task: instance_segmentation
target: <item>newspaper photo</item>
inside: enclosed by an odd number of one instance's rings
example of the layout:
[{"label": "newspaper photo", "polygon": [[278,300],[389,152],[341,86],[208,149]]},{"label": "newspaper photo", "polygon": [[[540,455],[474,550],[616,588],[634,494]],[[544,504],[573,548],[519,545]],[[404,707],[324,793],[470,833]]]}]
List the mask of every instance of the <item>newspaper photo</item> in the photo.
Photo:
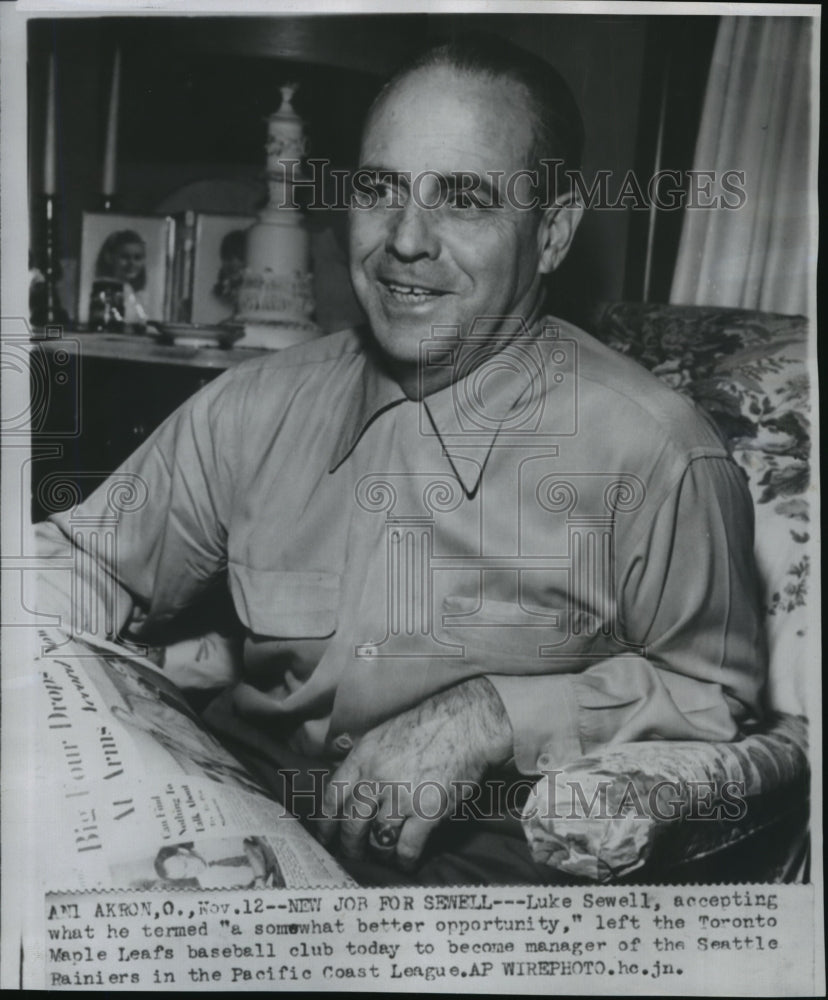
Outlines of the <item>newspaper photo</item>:
[{"label": "newspaper photo", "polygon": [[249,774],[206,729],[172,684],[151,666],[52,636],[40,631],[45,655],[41,661],[43,737],[36,765],[38,790],[51,814],[43,826],[49,833],[46,884],[65,889],[155,888],[176,887],[218,888],[297,887],[353,884],[351,880],[295,818],[271,799]]},{"label": "newspaper photo", "polygon": [[817,349],[818,165],[821,11],[818,5],[485,2],[327,3],[21,0],[0,5],[0,442],[2,446],[2,919],[0,981],[5,989],[643,995],[824,996],[819,442]]}]

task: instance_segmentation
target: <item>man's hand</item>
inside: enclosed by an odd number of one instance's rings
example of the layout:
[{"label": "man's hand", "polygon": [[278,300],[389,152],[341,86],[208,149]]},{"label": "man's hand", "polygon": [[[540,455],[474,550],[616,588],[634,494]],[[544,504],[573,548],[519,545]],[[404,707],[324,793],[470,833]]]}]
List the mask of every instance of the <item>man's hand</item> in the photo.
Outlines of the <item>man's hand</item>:
[{"label": "man's hand", "polygon": [[479,782],[487,768],[505,763],[512,755],[512,728],[495,688],[484,678],[474,678],[431,698],[366,733],[333,776],[326,792],[324,807],[326,818],[319,826],[319,837],[330,848],[338,838],[341,854],[354,858],[364,857],[367,845],[407,869],[416,865],[431,831],[455,806],[459,792],[457,782]]}]

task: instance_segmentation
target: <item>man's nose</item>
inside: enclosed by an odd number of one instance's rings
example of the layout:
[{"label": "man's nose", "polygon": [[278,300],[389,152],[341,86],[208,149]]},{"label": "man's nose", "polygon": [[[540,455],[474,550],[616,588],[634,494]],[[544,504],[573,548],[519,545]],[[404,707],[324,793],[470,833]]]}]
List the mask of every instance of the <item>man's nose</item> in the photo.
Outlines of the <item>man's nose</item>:
[{"label": "man's nose", "polygon": [[409,198],[405,206],[389,214],[391,218],[386,241],[386,250],[403,260],[413,260],[421,258],[436,259],[439,254],[440,246],[435,227],[436,221],[435,212],[417,204],[413,198]]}]

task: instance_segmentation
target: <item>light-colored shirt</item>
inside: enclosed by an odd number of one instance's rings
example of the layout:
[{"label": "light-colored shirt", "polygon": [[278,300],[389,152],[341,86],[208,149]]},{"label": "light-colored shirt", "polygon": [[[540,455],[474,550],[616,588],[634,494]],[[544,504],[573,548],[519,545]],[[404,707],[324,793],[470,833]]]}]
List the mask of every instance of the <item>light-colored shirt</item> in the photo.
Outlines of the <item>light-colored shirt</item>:
[{"label": "light-colored shirt", "polygon": [[[568,324],[548,319],[535,334],[524,336],[421,402],[408,399],[352,331],[240,364],[183,404],[129,459],[119,473],[146,485],[146,499],[118,515],[116,555],[103,551],[104,532],[76,531],[108,513],[106,483],[75,511],[57,516],[41,531],[52,550],[73,534],[113,574],[121,599],[113,625],[123,625],[135,604],[144,610],[143,633],[170,622],[216,583],[226,583],[245,632],[244,681],[268,693],[276,708],[264,726],[301,752],[341,757],[359,734],[439,691],[481,674],[493,683],[513,724],[515,765],[525,773],[536,772],[539,749],[561,764],[599,746],[633,739],[734,739],[742,722],[758,718],[767,662],[752,549],[753,513],[745,481],[711,425],[691,404],[639,367]],[[450,343],[436,339],[424,348],[425,364],[456,364]]]}]

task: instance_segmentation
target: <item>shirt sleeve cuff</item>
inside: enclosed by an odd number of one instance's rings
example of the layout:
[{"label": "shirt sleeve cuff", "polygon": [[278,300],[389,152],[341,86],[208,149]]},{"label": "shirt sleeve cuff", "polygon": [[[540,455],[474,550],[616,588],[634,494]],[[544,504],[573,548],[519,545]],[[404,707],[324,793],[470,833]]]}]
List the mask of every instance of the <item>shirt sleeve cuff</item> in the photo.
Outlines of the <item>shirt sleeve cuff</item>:
[{"label": "shirt sleeve cuff", "polygon": [[[515,767],[523,774],[536,774],[543,770],[575,760],[583,754],[579,732],[579,709],[569,676],[564,675],[548,676],[521,676],[497,674],[486,676],[500,697],[512,726],[513,734]],[[542,751],[545,759],[540,767],[537,759]]]}]

